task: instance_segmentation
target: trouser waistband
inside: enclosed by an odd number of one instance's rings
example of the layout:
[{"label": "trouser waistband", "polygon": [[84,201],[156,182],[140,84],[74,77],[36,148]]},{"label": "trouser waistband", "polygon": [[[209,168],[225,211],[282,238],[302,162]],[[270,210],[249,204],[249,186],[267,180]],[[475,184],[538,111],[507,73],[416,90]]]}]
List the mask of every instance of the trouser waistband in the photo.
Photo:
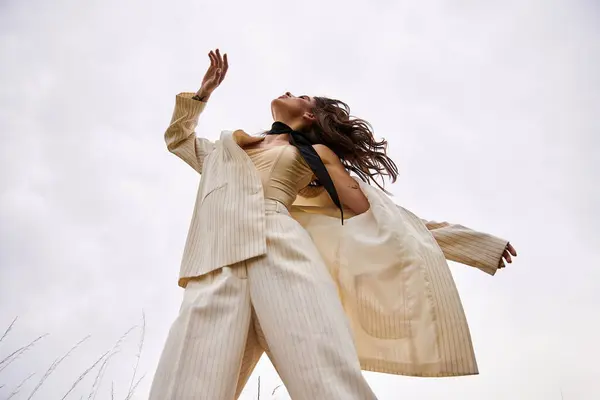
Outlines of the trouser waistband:
[{"label": "trouser waistband", "polygon": [[265,199],[264,203],[265,205],[265,212],[271,212],[282,213],[290,215],[289,211],[285,205],[279,201],[272,199]]}]

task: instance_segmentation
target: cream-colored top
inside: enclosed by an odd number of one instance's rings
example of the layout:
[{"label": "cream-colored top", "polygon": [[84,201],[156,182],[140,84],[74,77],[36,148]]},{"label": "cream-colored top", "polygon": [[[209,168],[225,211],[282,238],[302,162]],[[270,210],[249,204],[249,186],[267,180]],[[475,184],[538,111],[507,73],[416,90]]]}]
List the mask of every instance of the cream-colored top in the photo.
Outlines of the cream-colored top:
[{"label": "cream-colored top", "polygon": [[313,179],[313,172],[296,147],[292,145],[280,145],[278,146],[263,148],[250,148],[244,149],[257,169],[260,176],[264,192],[265,199],[271,199],[276,200],[282,203],[289,209],[296,198],[299,191],[308,185]]}]

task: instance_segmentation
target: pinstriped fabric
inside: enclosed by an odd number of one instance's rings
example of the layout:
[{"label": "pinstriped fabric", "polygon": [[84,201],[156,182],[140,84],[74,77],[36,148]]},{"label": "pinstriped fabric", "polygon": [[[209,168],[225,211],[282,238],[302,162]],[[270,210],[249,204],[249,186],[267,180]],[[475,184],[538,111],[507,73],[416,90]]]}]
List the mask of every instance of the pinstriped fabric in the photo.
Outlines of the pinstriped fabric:
[{"label": "pinstriped fabric", "polygon": [[192,100],[193,93],[185,93],[176,97],[176,106],[174,110],[171,122],[164,135],[167,148],[182,159],[198,172],[201,173],[204,159],[214,148],[214,144],[209,140],[197,137],[194,132],[200,113],[204,110],[206,103]]},{"label": "pinstriped fabric", "polygon": [[[300,213],[297,208],[293,209],[296,218],[310,234],[338,285],[344,309],[350,320],[362,368],[366,370],[408,375],[433,377],[467,375],[478,373],[466,318],[451,274],[440,247],[421,220],[407,210],[397,206],[381,191],[357,180],[372,206],[366,213],[351,218],[340,228],[338,219],[319,214],[315,209]],[[305,201],[302,206],[307,208],[310,201]]]},{"label": "pinstriped fabric", "polygon": [[352,333],[337,294],[337,289],[309,235],[296,221],[290,218],[282,204],[278,203],[281,213],[269,213],[267,234],[268,256],[254,260],[248,270],[252,302],[259,322],[272,355],[272,361],[293,399],[375,399],[374,395],[360,372],[360,365],[353,341]]},{"label": "pinstriped fabric", "polygon": [[[440,351],[440,358],[444,361],[439,371],[432,376],[452,376],[478,373],[472,342],[461,301],[449,268],[434,268],[445,263],[444,255],[439,252],[425,252],[420,254],[425,259],[426,273],[429,277],[432,298],[435,306],[436,316],[441,327],[438,331],[437,341]],[[427,228],[417,223],[419,219],[413,214],[405,210],[406,215],[411,218],[417,228],[425,235]],[[435,241],[431,237],[431,244],[436,245]],[[422,376],[431,376],[426,373]]]},{"label": "pinstriped fabric", "polygon": [[[250,159],[239,147],[235,139],[240,136],[241,131],[233,132],[223,131],[220,140],[213,144],[206,139],[198,138],[194,131],[200,115],[206,104],[192,99],[193,93],[186,92],[178,95],[171,122],[165,134],[165,139],[168,149],[202,174],[193,215],[189,228],[180,270],[179,286],[185,287],[190,278],[203,275],[224,266],[229,265],[264,254],[266,250],[263,194],[260,178]],[[243,138],[249,142],[261,140],[244,134]]]},{"label": "pinstriped fabric", "polygon": [[[409,211],[396,206],[382,191],[358,181],[370,202],[371,208],[367,213],[352,217],[342,227],[330,204],[318,202],[324,197],[298,198],[294,204],[294,217],[309,233],[337,286],[338,294],[349,320],[361,366],[367,370],[417,376],[450,376],[476,374],[477,370],[469,330],[461,303],[445,257],[493,273],[499,264],[506,241],[456,225],[430,223],[426,225]],[[165,135],[168,148],[202,175],[181,265],[179,284],[184,287],[190,280],[241,262],[267,257],[268,236],[266,225],[263,190],[260,178],[251,160],[241,147],[262,139],[241,131],[223,132],[219,141],[212,144],[204,139],[197,139],[193,130],[203,106],[191,98],[191,92],[178,95],[171,125]],[[252,370],[255,351],[241,361],[247,370]],[[248,324],[243,330],[245,335],[253,332]]]},{"label": "pinstriped fabric", "polygon": [[266,255],[229,266],[188,282],[179,316],[170,331],[151,390],[150,400],[200,399],[220,400],[233,399],[241,390],[258,359],[267,346],[270,350],[269,355],[292,398],[300,400],[319,399],[369,400],[376,398],[363,377],[350,328],[337,294],[337,289],[308,234],[288,213],[283,205],[274,201],[266,201],[273,210],[267,210],[266,229],[268,248]]},{"label": "pinstriped fabric", "polygon": [[244,268],[224,268],[206,275],[202,279],[189,281],[185,292],[179,315],[171,327],[153,382],[149,399],[154,400],[207,399],[232,399],[235,393],[235,384],[237,380],[251,317],[250,294]]},{"label": "pinstriped fabric", "polygon": [[241,393],[257,364],[261,356],[266,352],[271,360],[274,359],[269,351],[264,334],[253,309],[252,312],[252,324],[250,325],[243,357],[237,382],[235,397],[237,399]]},{"label": "pinstriped fabric", "polygon": [[477,268],[491,275],[495,274],[497,270],[501,265],[502,259],[502,254],[506,248],[508,241],[485,233],[475,231],[461,225],[444,222],[427,221],[423,221],[434,237],[442,250],[447,259]]}]

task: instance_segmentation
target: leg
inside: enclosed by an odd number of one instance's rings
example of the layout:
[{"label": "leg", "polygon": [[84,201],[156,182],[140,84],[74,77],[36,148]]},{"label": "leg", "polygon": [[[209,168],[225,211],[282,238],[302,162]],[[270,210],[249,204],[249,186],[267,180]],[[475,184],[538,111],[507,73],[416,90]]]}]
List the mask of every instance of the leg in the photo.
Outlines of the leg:
[{"label": "leg", "polygon": [[240,370],[235,395],[235,400],[239,397],[260,358],[264,352],[264,350],[260,343],[256,327],[256,317],[253,311],[252,314],[252,321],[250,324],[246,344]]},{"label": "leg", "polygon": [[[273,357],[266,343],[265,337],[261,327],[253,309],[251,326],[249,330],[248,337],[236,390],[236,399],[238,398],[261,357],[265,352],[273,364]],[[274,364],[276,371],[281,375],[279,372]]]},{"label": "leg", "polygon": [[241,263],[231,267],[226,267],[190,282],[186,288],[179,315],[171,327],[153,382],[150,395],[150,400],[201,400],[230,400],[234,398],[236,382],[239,374],[250,321],[251,309],[246,274],[246,266]]},{"label": "leg", "polygon": [[334,283],[307,232],[287,214],[267,214],[267,256],[248,262],[248,279],[251,299],[271,353],[272,359],[293,400],[370,400],[376,398],[363,377],[349,324],[345,315]]}]

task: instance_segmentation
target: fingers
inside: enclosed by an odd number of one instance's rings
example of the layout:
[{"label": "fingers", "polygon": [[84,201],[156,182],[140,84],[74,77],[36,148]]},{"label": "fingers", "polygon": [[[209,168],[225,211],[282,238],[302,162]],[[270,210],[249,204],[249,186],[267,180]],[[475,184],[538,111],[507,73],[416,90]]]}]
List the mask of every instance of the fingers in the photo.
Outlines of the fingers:
[{"label": "fingers", "polygon": [[503,258],[509,263],[512,263],[512,259],[510,254],[508,250],[504,250],[503,254]]},{"label": "fingers", "polygon": [[217,50],[212,50],[209,52],[209,56],[211,61],[211,67],[213,67],[217,69],[221,69],[223,73],[222,76],[227,71],[228,67],[228,61],[227,54],[221,55],[220,50],[221,49],[215,49]]},{"label": "fingers", "polygon": [[228,69],[228,61],[227,54],[221,55],[220,50],[218,48],[214,50],[211,50],[208,54],[210,61],[210,65],[206,73],[202,84],[205,90],[214,90],[223,80]]},{"label": "fingers", "polygon": [[210,67],[213,68],[217,66],[217,62],[218,62],[215,54],[212,50],[209,52],[209,56],[211,63]]},{"label": "fingers", "polygon": [[513,246],[509,243],[508,243],[502,255],[502,260],[501,258],[499,268],[504,268],[505,266],[505,261],[508,263],[512,263],[512,259],[511,255],[514,257],[518,256],[517,255],[516,251]]},{"label": "fingers", "polygon": [[517,255],[516,251],[513,246],[509,243],[507,245],[507,249],[510,253],[511,255],[516,257]]},{"label": "fingers", "polygon": [[211,61],[211,67],[214,68],[222,68],[223,66],[223,59],[218,48],[215,50],[211,50],[209,53],[209,57]]},{"label": "fingers", "polygon": [[221,75],[219,83],[223,80],[227,72],[229,66],[228,65],[228,60],[226,52],[223,57],[223,66]]},{"label": "fingers", "polygon": [[216,73],[215,73],[218,85],[222,82],[229,67],[228,62],[227,54],[221,55],[220,51],[221,50],[217,48],[214,52],[211,51],[212,56],[211,59],[212,64],[216,69]]},{"label": "fingers", "polygon": [[219,77],[220,78],[222,77],[223,65],[223,58],[220,53],[220,51],[217,47],[216,51],[217,69],[220,70],[221,73]]},{"label": "fingers", "polygon": [[220,53],[220,51],[217,47],[216,52],[216,53],[218,64],[218,68],[221,68],[223,63],[223,61],[222,57]]}]

